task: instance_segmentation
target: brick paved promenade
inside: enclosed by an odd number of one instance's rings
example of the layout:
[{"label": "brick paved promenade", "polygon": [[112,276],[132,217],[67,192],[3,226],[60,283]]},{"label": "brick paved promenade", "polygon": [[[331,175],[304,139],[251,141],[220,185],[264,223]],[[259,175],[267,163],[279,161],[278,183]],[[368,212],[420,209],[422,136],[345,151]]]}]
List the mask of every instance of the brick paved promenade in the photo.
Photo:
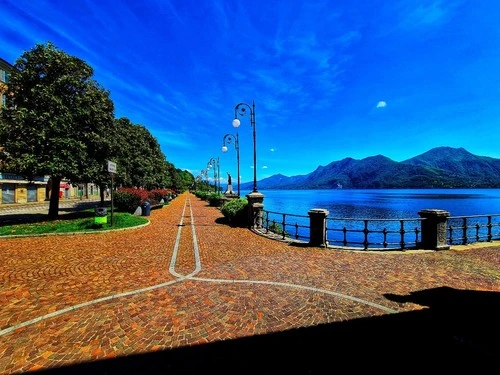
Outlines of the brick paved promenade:
[{"label": "brick paved promenade", "polygon": [[494,244],[459,248],[437,252],[393,252],[383,253],[339,251],[300,247],[262,237],[245,228],[234,228],[224,224],[221,212],[185,192],[163,208],[151,211],[150,224],[140,228],[96,234],[18,238],[0,238],[0,374],[13,374],[38,370],[44,373],[214,373],[223,374],[329,373],[364,369],[393,372],[437,368],[461,370],[495,364],[500,350],[500,247]]}]

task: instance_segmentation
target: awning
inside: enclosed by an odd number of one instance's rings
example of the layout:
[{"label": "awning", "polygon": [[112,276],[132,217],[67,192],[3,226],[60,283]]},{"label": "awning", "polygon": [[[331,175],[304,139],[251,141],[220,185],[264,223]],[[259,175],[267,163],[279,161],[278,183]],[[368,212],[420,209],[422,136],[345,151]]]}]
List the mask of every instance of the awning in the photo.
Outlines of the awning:
[{"label": "awning", "polygon": [[70,187],[70,185],[66,183],[60,183],[60,188],[69,189]]}]

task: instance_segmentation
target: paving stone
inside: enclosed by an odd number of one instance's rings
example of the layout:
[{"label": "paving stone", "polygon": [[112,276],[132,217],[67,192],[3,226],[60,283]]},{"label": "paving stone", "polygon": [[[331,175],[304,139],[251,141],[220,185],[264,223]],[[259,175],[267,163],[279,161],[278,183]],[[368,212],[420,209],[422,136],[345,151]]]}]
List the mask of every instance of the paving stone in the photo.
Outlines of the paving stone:
[{"label": "paving stone", "polygon": [[[183,373],[197,373],[217,369],[219,373],[281,373],[291,369],[306,373],[320,373],[319,368],[335,353],[340,357],[353,352],[369,358],[372,353],[382,357],[388,349],[395,358],[417,348],[431,357],[433,352],[453,352],[457,359],[471,358],[484,364],[497,353],[498,315],[500,311],[500,246],[493,243],[486,246],[471,246],[436,252],[374,252],[330,250],[300,247],[260,236],[246,228],[236,228],[225,225],[221,211],[185,192],[163,208],[150,211],[150,225],[132,230],[80,235],[0,239],[0,372],[7,374],[39,370],[113,373],[149,373],[168,369]],[[263,369],[261,363],[267,359],[270,365]]]}]

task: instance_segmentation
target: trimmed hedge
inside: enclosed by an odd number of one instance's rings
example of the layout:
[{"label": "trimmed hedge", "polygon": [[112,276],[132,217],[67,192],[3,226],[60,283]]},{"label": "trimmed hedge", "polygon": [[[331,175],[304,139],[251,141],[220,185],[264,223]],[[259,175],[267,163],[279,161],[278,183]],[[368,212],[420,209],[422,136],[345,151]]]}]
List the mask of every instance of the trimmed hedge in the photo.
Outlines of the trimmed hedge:
[{"label": "trimmed hedge", "polygon": [[204,191],[195,191],[194,193],[196,197],[202,200],[207,200],[207,198],[209,194],[208,192]]},{"label": "trimmed hedge", "polygon": [[163,199],[165,203],[167,203],[172,199],[175,194],[176,193],[172,190],[168,189],[157,189],[149,192],[149,198],[152,205],[160,204],[161,200]]},{"label": "trimmed hedge", "polygon": [[116,209],[123,212],[134,213],[138,206],[148,199],[148,191],[144,190],[129,188],[119,188],[114,194],[114,205]]},{"label": "trimmed hedge", "polygon": [[221,200],[223,196],[222,194],[216,193],[210,193],[207,198],[208,201],[210,206],[219,207],[221,204]]},{"label": "trimmed hedge", "polygon": [[223,205],[221,211],[224,216],[228,221],[230,225],[237,226],[247,226],[247,211],[248,203],[247,199],[243,198],[239,198],[237,199],[233,199]]},{"label": "trimmed hedge", "polygon": [[145,202],[149,202],[152,208],[155,207],[160,206],[160,202],[163,198],[166,203],[174,197],[176,196],[175,191],[168,189],[157,189],[150,191],[134,188],[120,188],[114,192],[114,205],[116,209],[123,212],[134,213],[137,208]]}]

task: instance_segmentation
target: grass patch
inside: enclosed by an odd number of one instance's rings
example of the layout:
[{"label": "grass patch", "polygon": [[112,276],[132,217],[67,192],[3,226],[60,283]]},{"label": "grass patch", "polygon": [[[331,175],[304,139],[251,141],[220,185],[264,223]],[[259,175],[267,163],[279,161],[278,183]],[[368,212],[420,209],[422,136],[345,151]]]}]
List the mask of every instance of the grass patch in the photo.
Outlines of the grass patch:
[{"label": "grass patch", "polygon": [[113,217],[113,226],[111,226],[111,214],[109,209],[107,215],[107,223],[103,224],[96,224],[94,219],[95,215],[93,209],[90,209],[74,213],[61,215],[58,220],[50,221],[42,221],[14,224],[10,225],[0,226],[0,236],[13,235],[38,235],[52,233],[90,232],[98,232],[113,229],[120,229],[138,226],[149,222],[146,218],[122,212],[114,212]]}]

